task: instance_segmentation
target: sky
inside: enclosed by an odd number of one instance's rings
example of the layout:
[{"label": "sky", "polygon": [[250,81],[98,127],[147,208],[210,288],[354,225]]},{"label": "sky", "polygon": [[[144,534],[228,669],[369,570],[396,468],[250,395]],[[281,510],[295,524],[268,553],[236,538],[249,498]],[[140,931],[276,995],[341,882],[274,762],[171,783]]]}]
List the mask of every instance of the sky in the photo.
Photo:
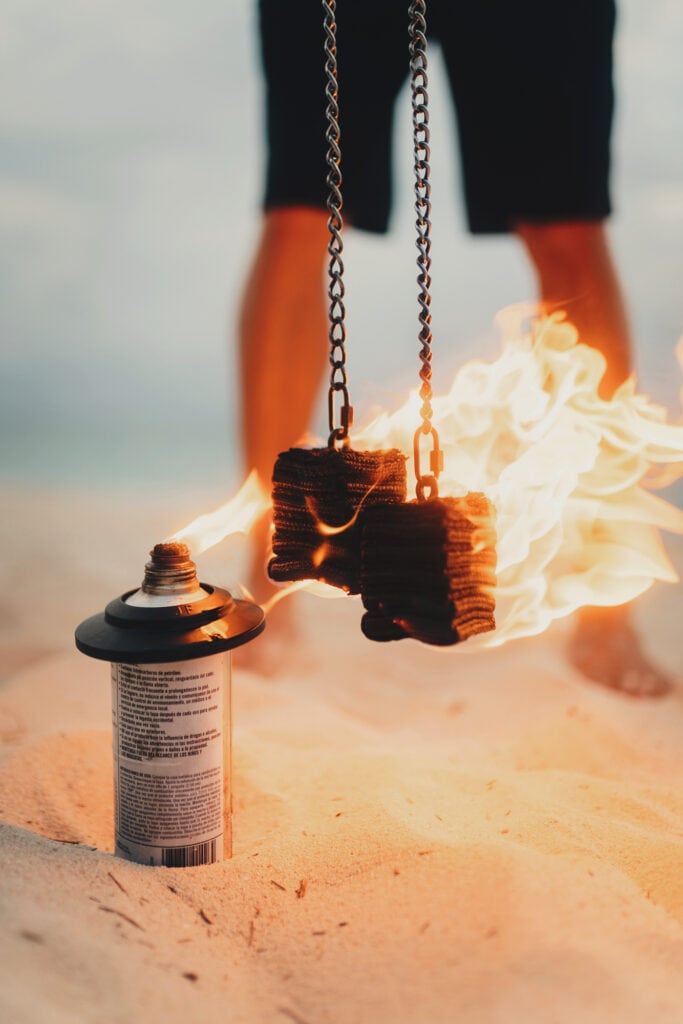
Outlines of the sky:
[{"label": "sky", "polygon": [[[106,488],[203,484],[227,495],[242,475],[237,414],[235,327],[239,297],[258,233],[263,158],[262,93],[254,8],[249,0],[205,0],[195,5],[168,0],[5,0],[0,18],[0,312],[0,476],[4,481]],[[678,414],[681,377],[672,351],[683,329],[683,8],[677,0],[621,0],[617,42],[617,116],[615,124],[612,238],[628,296],[642,388]],[[474,356],[495,357],[498,343],[493,320],[499,308],[534,297],[532,277],[514,238],[471,238],[463,222],[454,122],[437,50],[430,55],[433,207],[435,386],[446,390],[459,363]],[[408,95],[404,92],[395,117],[396,206],[390,235],[379,237],[347,232],[346,247],[349,371],[358,421],[379,405],[396,406],[416,380],[418,351]],[[505,154],[502,159],[530,158],[528,154]]]}]

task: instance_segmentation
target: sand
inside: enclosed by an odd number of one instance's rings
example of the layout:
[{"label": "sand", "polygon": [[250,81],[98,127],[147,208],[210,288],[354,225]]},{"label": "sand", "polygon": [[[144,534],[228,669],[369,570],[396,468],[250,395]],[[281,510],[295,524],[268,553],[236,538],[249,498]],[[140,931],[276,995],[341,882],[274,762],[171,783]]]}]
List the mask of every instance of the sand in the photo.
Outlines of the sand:
[{"label": "sand", "polygon": [[[360,636],[358,603],[297,597],[295,634],[285,646],[274,636],[259,641],[274,674],[234,664],[234,858],[219,865],[192,869],[145,868],[113,857],[108,667],[77,654],[70,634],[79,620],[139,581],[146,549],[183,519],[183,501],[131,501],[17,490],[1,499],[10,542],[2,556],[0,731],[0,1019],[9,1024],[146,1020],[316,1024],[480,1022],[645,1022],[681,1024],[683,1011],[683,688],[658,701],[637,701],[590,685],[564,661],[565,630],[489,652],[437,652],[410,641],[380,647]],[[638,604],[638,619],[651,645],[672,673],[683,676],[680,587],[658,587]],[[242,548],[230,543],[200,560],[202,578],[229,585],[238,571]],[[681,543],[668,548],[681,569]]]}]

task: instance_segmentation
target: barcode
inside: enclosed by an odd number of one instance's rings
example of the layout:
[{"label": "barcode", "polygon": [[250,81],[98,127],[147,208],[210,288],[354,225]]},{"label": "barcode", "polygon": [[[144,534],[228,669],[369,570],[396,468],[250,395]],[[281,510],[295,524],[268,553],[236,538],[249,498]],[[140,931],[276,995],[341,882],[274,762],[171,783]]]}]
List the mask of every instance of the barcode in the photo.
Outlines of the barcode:
[{"label": "barcode", "polygon": [[216,863],[216,839],[207,842],[176,848],[163,848],[161,852],[161,861],[163,866],[174,867],[186,867]]}]

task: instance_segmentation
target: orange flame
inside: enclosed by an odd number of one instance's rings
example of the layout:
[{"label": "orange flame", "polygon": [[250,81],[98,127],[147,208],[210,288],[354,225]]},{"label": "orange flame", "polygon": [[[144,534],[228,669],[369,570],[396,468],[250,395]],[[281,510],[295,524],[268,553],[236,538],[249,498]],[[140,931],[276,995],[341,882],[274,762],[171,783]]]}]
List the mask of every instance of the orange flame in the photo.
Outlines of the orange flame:
[{"label": "orange flame", "polygon": [[[460,369],[448,394],[433,399],[434,420],[446,461],[438,484],[441,495],[461,496],[470,491],[484,491],[496,507],[498,543],[496,631],[469,642],[489,646],[542,632],[552,622],[585,605],[616,605],[632,600],[657,581],[675,582],[678,577],[663,548],[659,528],[683,534],[683,512],[645,489],[668,484],[683,475],[683,426],[667,422],[667,411],[636,392],[635,378],[628,379],[608,402],[597,394],[606,363],[600,352],[579,343],[575,328],[557,313],[522,330],[529,308],[507,310],[498,318],[505,338],[501,355],[495,362],[472,361]],[[186,541],[197,554],[231,533],[246,531],[270,502],[255,472],[251,474],[236,497],[214,513],[200,517],[171,539]],[[352,437],[357,449],[398,448],[410,454],[421,401],[416,390],[398,411],[382,414]],[[311,581],[283,588],[282,597],[303,587],[316,593],[341,592]],[[320,524],[321,542],[338,530]],[[683,338],[676,351],[683,366]]]},{"label": "orange flame", "polygon": [[[540,633],[553,621],[584,605],[617,605],[637,597],[656,580],[677,581],[677,576],[664,550],[657,527],[683,533],[683,512],[644,490],[644,479],[653,465],[667,467],[669,482],[683,474],[683,427],[666,423],[666,411],[635,391],[635,379],[626,380],[609,402],[600,398],[597,391],[606,366],[603,355],[579,342],[576,330],[560,313],[539,321],[526,333],[519,327],[527,310],[515,309],[500,315],[505,340],[501,356],[493,363],[471,362],[460,369],[447,396],[433,399],[434,421],[444,450],[445,469],[440,479],[441,495],[460,495],[468,491],[484,491],[496,507],[498,542],[496,631],[476,641],[491,647],[512,638]],[[409,452],[420,403],[415,391],[400,411],[381,415],[354,439],[359,447],[379,448],[394,445]]]},{"label": "orange flame", "polygon": [[270,498],[255,469],[249,475],[237,494],[223,505],[209,513],[200,515],[188,525],[171,536],[169,541],[181,541],[187,544],[194,555],[200,554],[221,541],[230,534],[239,533],[248,533],[254,524],[270,507]]},{"label": "orange flame", "polygon": [[[337,526],[333,526],[324,522],[318,515],[315,501],[311,496],[306,496],[305,501],[306,507],[309,513],[316,522],[318,531],[323,537],[330,537],[337,536],[350,528],[355,524],[363,509],[368,497],[379,484],[381,477],[368,488],[368,489],[362,497],[352,517],[344,524]],[[325,556],[325,552],[323,552],[315,564],[318,565],[322,562]]]},{"label": "orange flame", "polygon": [[[300,590],[305,590],[317,597],[325,599],[337,599],[344,596],[344,592],[338,588],[316,580],[300,580],[282,586],[276,591],[262,605],[263,610],[267,616],[271,610],[284,599]],[[242,590],[249,599],[254,600],[247,589],[242,584]]]}]

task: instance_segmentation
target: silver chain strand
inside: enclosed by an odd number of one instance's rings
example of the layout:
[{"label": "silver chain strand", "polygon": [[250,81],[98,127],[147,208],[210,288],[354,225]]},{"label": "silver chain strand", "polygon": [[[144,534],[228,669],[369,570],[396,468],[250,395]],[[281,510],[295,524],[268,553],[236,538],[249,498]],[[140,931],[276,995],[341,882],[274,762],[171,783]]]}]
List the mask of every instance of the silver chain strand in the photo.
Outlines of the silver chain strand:
[{"label": "silver chain strand", "polygon": [[[426,0],[412,0],[409,7],[409,38],[414,155],[414,185],[418,258],[417,256],[418,275],[419,333],[421,367],[419,374],[421,382],[420,395],[422,402],[420,413],[423,422],[414,435],[414,458],[418,500],[424,500],[426,487],[431,498],[438,495],[437,479],[443,465],[443,454],[440,449],[438,435],[431,422],[433,412],[431,404],[432,392],[431,268],[431,196],[430,173],[430,140],[428,96],[426,17]],[[420,467],[420,439],[429,434],[432,438],[433,446],[430,456],[430,474],[422,474]]]},{"label": "silver chain strand", "polygon": [[[327,208],[329,212],[328,227],[330,236],[327,249],[330,258],[328,268],[329,280],[330,364],[332,369],[328,394],[329,446],[336,447],[338,443],[349,445],[349,429],[354,418],[348,395],[346,365],[345,290],[343,281],[344,265],[342,259],[343,245],[341,233],[343,225],[341,213],[343,203],[341,191],[342,179],[340,166],[341,160],[339,117],[336,30],[336,0],[322,0],[325,38],[324,46],[326,83],[325,92],[327,100],[326,114],[327,126],[325,136],[328,146],[326,157],[328,171],[326,180],[328,188]],[[336,422],[335,397],[341,393],[341,405],[339,409],[339,426]]]}]

